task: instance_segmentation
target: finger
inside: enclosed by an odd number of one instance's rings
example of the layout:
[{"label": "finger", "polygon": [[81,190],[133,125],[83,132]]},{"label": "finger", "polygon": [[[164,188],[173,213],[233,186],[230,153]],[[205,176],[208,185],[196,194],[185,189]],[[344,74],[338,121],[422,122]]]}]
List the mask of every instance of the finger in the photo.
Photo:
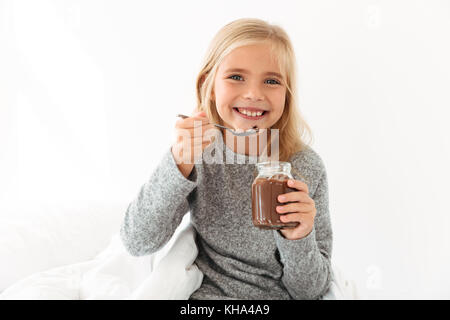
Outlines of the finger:
[{"label": "finger", "polygon": [[210,143],[216,141],[216,137],[214,136],[203,136],[195,137],[187,136],[183,134],[177,135],[176,142],[182,145],[187,148],[190,146],[200,145],[204,142],[208,142]]},{"label": "finger", "polygon": [[208,120],[209,123],[209,120],[206,114],[206,112],[202,111],[198,111],[200,112],[195,112],[192,116],[191,118],[199,120]]},{"label": "finger", "polygon": [[[312,229],[312,225],[307,222],[300,222],[295,228],[289,229],[283,229],[283,231],[281,232],[288,233],[289,233],[291,238],[295,239],[298,239],[305,236],[305,235],[310,233]],[[290,221],[285,221],[288,222]]]},{"label": "finger", "polygon": [[204,142],[193,146],[192,149],[194,151],[194,155],[197,151],[195,150],[203,151],[207,146],[211,144],[211,142],[209,141],[205,142]]},{"label": "finger", "polygon": [[193,117],[194,118],[186,119],[187,120],[192,120],[187,124],[193,128],[197,128],[197,131],[199,127],[203,127],[209,124],[209,119],[205,118]]},{"label": "finger", "polygon": [[309,203],[313,203],[313,201],[306,192],[300,191],[298,192],[290,192],[283,194],[279,195],[277,199],[280,203],[293,202],[297,202]]},{"label": "finger", "polygon": [[291,214],[281,215],[280,217],[280,221],[285,222],[300,222],[303,220],[299,213],[289,213]]},{"label": "finger", "polygon": [[[206,145],[208,145],[214,142],[213,140],[203,139],[205,140],[198,140],[194,142],[192,142],[190,146],[191,146],[192,149],[195,148]],[[189,145],[188,146],[189,148]]]},{"label": "finger", "polygon": [[176,134],[177,136],[181,136],[189,139],[203,136],[216,135],[215,126],[211,124],[207,124],[203,125],[200,127],[192,127],[186,126],[188,127],[181,127],[183,126],[177,124],[175,130],[176,130]]},{"label": "finger", "polygon": [[190,150],[194,150],[194,148],[198,148],[206,144],[207,145],[213,142],[213,141],[207,139],[203,139],[201,138],[199,139],[192,140],[189,142],[185,143],[184,148],[185,150],[189,150],[187,148],[191,148]]},{"label": "finger", "polygon": [[288,184],[289,187],[294,188],[300,191],[305,191],[303,192],[309,193],[308,187],[307,184],[301,181],[293,179],[289,179],[287,184]]},{"label": "finger", "polygon": [[206,125],[205,125],[200,128],[196,128],[190,129],[190,135],[191,133],[193,139],[197,139],[199,138],[205,140],[211,140],[213,136],[214,137],[221,133],[220,132],[216,127],[210,124]]},{"label": "finger", "polygon": [[313,224],[313,219],[307,215],[298,213],[290,213],[292,214],[288,214],[280,216],[280,221],[285,223],[286,222],[299,222],[302,227],[305,227]]},{"label": "finger", "polygon": [[195,112],[193,116],[196,117],[205,117],[207,116],[205,111],[197,111],[199,112]]},{"label": "finger", "polygon": [[176,128],[187,129],[196,128],[204,125],[209,124],[209,119],[205,117],[191,117],[184,119],[180,119],[176,121],[175,126]]},{"label": "finger", "polygon": [[281,214],[290,213],[307,213],[312,211],[313,209],[312,205],[298,202],[294,202],[296,203],[292,203],[281,206],[276,206],[276,211]]},{"label": "finger", "polygon": [[204,142],[212,142],[214,136],[210,135],[203,135],[201,136],[195,136],[192,140],[193,142],[194,140],[196,144],[200,144]]},{"label": "finger", "polygon": [[185,149],[191,147],[192,148],[200,146],[205,143],[211,143],[214,141],[211,139],[207,139],[203,137],[196,137],[198,138],[188,139],[190,140],[185,140],[183,144]]}]

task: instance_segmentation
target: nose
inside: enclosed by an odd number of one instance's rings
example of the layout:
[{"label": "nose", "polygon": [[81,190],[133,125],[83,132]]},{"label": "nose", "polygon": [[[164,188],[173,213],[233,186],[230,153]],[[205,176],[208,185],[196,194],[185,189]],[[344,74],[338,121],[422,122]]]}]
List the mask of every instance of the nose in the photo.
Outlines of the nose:
[{"label": "nose", "polygon": [[248,84],[248,86],[246,86],[243,96],[244,99],[253,100],[255,101],[264,100],[264,96],[263,91],[258,83],[253,82],[253,83]]}]

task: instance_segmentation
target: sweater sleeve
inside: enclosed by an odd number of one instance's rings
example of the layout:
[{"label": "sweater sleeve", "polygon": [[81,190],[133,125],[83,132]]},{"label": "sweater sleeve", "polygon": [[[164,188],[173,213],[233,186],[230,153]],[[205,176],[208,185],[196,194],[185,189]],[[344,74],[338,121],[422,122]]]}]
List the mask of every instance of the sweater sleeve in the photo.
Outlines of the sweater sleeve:
[{"label": "sweater sleeve", "polygon": [[296,240],[289,240],[283,237],[279,230],[274,230],[275,237],[280,256],[281,261],[283,265],[283,272],[282,281],[288,291],[293,299],[319,299],[326,293],[330,286],[332,278],[331,262],[332,240],[332,232],[328,204],[328,185],[326,172],[324,168],[314,195],[310,197],[314,200],[316,208],[316,213],[313,230],[306,237]]},{"label": "sweater sleeve", "polygon": [[132,256],[140,256],[150,254],[157,251],[169,241],[175,230],[180,223],[183,217],[189,211],[189,204],[187,198],[197,185],[195,167],[188,179],[182,175],[177,166],[172,154],[170,148],[164,155],[162,159],[153,172],[150,178],[141,188],[137,196],[129,205],[126,211],[124,219],[120,229],[120,233],[121,239],[125,247]]}]

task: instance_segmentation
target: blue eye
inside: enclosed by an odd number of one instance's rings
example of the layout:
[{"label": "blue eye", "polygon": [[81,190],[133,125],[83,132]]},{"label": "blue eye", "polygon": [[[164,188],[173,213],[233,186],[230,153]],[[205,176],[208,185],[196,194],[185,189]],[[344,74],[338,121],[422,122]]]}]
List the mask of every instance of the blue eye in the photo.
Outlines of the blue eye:
[{"label": "blue eye", "polygon": [[[270,83],[268,84],[274,85],[278,85],[281,83],[277,80],[273,79],[269,79],[265,81],[272,81],[275,83]],[[239,75],[233,75],[228,78],[239,81],[241,80],[234,78],[232,77],[236,77],[243,78]]]},{"label": "blue eye", "polygon": [[233,75],[228,78],[238,77],[242,77],[238,75]]},{"label": "blue eye", "polygon": [[280,82],[274,79],[269,79],[266,81],[273,81],[276,83],[269,83],[272,84],[280,84]]}]

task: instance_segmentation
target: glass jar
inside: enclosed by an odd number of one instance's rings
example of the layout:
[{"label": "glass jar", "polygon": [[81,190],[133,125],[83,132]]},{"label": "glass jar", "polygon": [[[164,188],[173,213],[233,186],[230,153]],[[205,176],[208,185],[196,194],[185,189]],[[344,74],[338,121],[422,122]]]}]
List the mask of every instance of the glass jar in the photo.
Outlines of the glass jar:
[{"label": "glass jar", "polygon": [[282,222],[280,219],[281,214],[276,211],[276,207],[289,203],[290,202],[282,203],[278,202],[278,196],[289,192],[298,191],[287,186],[287,181],[294,178],[291,174],[291,166],[289,162],[273,161],[256,163],[258,174],[252,185],[252,218],[254,226],[264,229],[272,229],[293,228],[297,226],[299,222]]}]

